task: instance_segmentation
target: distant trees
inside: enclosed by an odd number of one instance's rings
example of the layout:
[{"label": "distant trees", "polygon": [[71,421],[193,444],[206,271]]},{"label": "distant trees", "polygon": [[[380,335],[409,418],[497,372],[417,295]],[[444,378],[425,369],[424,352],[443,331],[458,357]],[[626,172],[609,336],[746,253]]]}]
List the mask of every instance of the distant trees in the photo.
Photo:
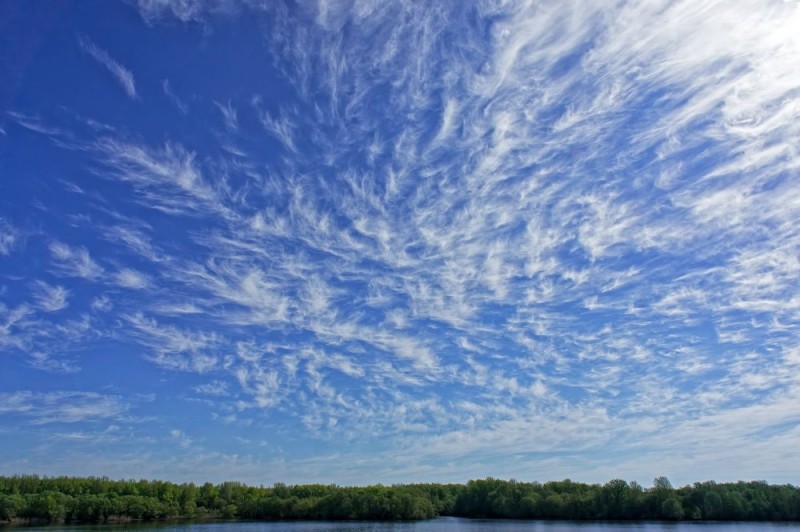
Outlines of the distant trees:
[{"label": "distant trees", "polygon": [[706,482],[674,489],[666,477],[657,477],[650,489],[618,479],[591,485],[565,480],[545,483],[509,481],[491,478],[470,481],[466,484],[415,484],[390,486],[344,487],[316,484],[291,486],[281,483],[268,487],[254,487],[235,482],[201,485],[139,480],[112,481],[106,478],[14,476],[0,478],[0,521],[99,522],[122,520],[154,520],[170,518],[235,518],[265,520],[408,520],[425,519],[440,515],[487,518],[628,520],[643,519],[679,520],[800,520],[800,489],[790,485],[777,486],[759,482],[722,483]]}]

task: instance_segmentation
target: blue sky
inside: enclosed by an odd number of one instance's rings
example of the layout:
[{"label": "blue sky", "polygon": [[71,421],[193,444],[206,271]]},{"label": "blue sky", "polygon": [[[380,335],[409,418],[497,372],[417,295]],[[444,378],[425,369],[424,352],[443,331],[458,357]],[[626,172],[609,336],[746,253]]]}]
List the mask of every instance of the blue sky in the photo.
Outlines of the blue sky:
[{"label": "blue sky", "polygon": [[11,1],[0,8],[0,472],[262,483],[460,481],[481,477],[602,482],[617,477],[648,483],[659,474],[679,485],[700,480],[760,479],[797,483],[800,468],[800,129],[800,3],[775,0],[448,2],[272,2],[220,0]]}]

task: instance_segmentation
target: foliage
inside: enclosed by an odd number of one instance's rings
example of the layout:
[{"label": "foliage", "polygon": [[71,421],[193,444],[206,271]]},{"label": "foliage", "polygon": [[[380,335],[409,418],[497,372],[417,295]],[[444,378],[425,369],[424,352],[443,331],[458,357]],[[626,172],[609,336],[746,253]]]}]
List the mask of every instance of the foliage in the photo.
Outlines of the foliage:
[{"label": "foliage", "polygon": [[74,523],[125,520],[155,520],[169,518],[234,518],[264,520],[419,520],[441,515],[488,518],[625,520],[648,519],[673,520],[800,520],[800,489],[790,485],[769,485],[764,482],[742,482],[723,484],[705,482],[674,489],[666,477],[658,477],[650,489],[616,478],[603,485],[578,483],[568,480],[547,483],[508,481],[491,478],[470,481],[466,484],[414,484],[389,486],[347,487],[315,484],[288,486],[279,482],[270,487],[254,487],[235,482],[201,485],[139,480],[113,481],[107,478],[43,477],[24,475],[0,478],[0,521],[25,520]]}]

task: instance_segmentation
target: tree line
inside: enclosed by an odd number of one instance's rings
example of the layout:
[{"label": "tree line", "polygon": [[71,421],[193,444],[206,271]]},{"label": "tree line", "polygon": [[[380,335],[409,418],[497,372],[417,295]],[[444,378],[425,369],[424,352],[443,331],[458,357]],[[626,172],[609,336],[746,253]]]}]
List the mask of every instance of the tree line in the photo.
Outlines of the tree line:
[{"label": "tree line", "polygon": [[674,489],[666,477],[658,477],[650,488],[618,479],[602,484],[585,484],[567,480],[541,483],[489,478],[460,484],[413,484],[386,486],[350,487],[317,484],[299,485],[248,486],[237,482],[195,484],[140,480],[111,480],[105,477],[41,477],[34,475],[0,476],[0,522],[48,522],[83,523],[134,520],[190,519],[205,518],[261,520],[417,520],[443,516],[494,518],[593,520],[717,520],[800,521],[800,489],[791,485],[770,485],[763,481],[727,483],[703,482]]}]

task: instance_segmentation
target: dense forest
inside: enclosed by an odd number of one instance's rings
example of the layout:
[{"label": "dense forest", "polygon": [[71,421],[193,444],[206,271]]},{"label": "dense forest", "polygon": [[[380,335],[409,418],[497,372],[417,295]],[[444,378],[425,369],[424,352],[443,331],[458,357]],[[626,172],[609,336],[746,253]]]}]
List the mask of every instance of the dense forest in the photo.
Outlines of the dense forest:
[{"label": "dense forest", "polygon": [[764,482],[715,483],[703,482],[675,489],[665,477],[656,478],[652,487],[646,489],[637,483],[616,479],[604,484],[585,484],[566,480],[547,483],[507,481],[490,478],[470,481],[466,484],[418,484],[359,487],[314,484],[288,486],[279,482],[270,487],[253,487],[236,482],[196,485],[192,483],[177,484],[163,481],[131,480],[114,481],[107,478],[44,477],[25,475],[0,478],[0,522],[103,522],[121,520],[152,520],[176,518],[208,518],[262,520],[413,520],[444,516],[533,519],[617,520],[800,520],[800,489],[790,485],[770,485]]}]

